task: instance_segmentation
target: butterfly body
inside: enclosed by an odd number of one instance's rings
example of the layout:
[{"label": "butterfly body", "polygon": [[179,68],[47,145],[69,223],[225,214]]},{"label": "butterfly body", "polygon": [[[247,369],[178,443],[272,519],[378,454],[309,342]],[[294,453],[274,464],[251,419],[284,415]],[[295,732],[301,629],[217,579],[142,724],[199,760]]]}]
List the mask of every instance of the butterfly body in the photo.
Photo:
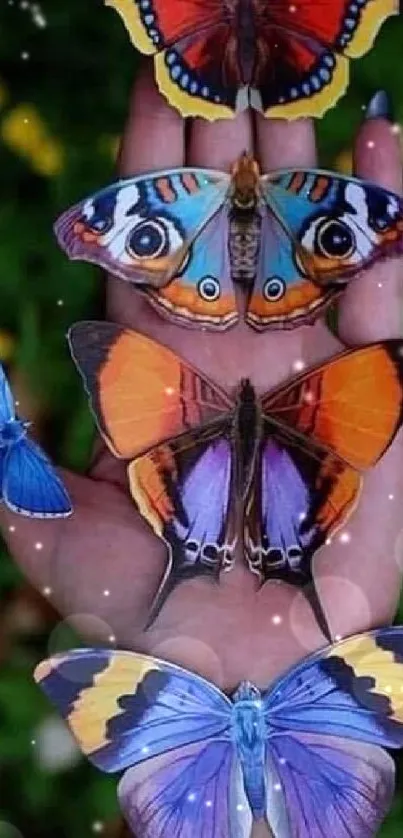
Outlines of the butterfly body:
[{"label": "butterfly body", "polygon": [[232,739],[242,771],[242,775],[245,792],[251,811],[255,820],[259,820],[265,816],[266,808],[266,753],[268,730],[261,693],[251,682],[242,682],[232,697],[233,704],[231,725]]},{"label": "butterfly body", "polygon": [[7,448],[16,444],[17,444],[25,438],[27,434],[27,429],[31,423],[14,418],[7,421],[0,429],[0,448]]},{"label": "butterfly body", "polygon": [[[59,242],[71,258],[95,262],[121,278],[136,285],[161,315],[184,326],[223,330],[235,325],[241,316],[255,330],[289,328],[312,321],[342,292],[346,285],[379,259],[400,254],[403,250],[403,207],[401,198],[377,186],[320,170],[287,170],[261,175],[253,156],[243,153],[232,168],[231,174],[204,169],[175,169],[122,181],[105,189],[63,214],[57,222],[55,229]],[[242,294],[236,294],[234,284],[241,286]]]}]

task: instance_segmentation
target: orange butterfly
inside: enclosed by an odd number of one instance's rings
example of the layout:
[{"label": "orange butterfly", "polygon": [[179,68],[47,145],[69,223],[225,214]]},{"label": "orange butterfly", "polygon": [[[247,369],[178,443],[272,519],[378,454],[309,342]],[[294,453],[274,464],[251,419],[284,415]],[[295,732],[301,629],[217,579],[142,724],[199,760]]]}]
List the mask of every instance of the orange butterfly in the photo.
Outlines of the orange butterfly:
[{"label": "orange butterfly", "polygon": [[[83,378],[100,432],[113,454],[129,461],[128,472],[131,493],[141,513],[170,549],[169,563],[156,598],[148,625],[154,620],[168,593],[183,579],[204,575],[218,579],[220,570],[232,567],[236,543],[242,543],[250,569],[264,580],[278,578],[302,587],[312,582],[312,556],[341,525],[356,504],[361,485],[361,472],[375,464],[390,444],[402,421],[403,340],[390,340],[346,352],[260,397],[249,380],[242,381],[232,397],[165,347],[140,334],[108,322],[85,322],[74,325],[68,334],[72,356]],[[326,621],[315,595],[312,603],[323,631],[329,636]]]}]

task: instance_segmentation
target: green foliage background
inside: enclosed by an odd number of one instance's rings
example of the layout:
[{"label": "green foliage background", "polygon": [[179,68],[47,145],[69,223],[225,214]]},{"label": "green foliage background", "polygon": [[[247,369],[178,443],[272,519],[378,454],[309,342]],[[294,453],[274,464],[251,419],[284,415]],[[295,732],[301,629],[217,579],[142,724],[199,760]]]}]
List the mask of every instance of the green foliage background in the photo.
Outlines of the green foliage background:
[{"label": "green foliage background", "polygon": [[[2,0],[0,12],[0,355],[10,360],[11,370],[21,378],[39,417],[39,426],[46,449],[62,464],[81,469],[86,465],[93,430],[81,388],[68,357],[64,335],[71,322],[102,313],[102,292],[99,272],[87,265],[69,264],[56,245],[50,228],[54,219],[68,205],[110,180],[113,174],[113,143],[123,128],[129,91],[139,60],[117,15],[97,0],[42,0],[41,9],[48,25],[41,27],[34,24],[32,7],[26,1]],[[115,784],[82,762],[77,767],[58,773],[45,772],[37,760],[31,743],[39,722],[51,712],[30,677],[35,663],[48,653],[47,635],[50,624],[32,631],[8,628],[8,643],[2,646],[5,627],[0,629],[0,821],[15,825],[25,838],[88,838],[94,821],[110,822],[116,816]],[[362,109],[377,89],[385,86],[393,100],[396,121],[403,123],[403,72],[401,68],[403,22],[394,20],[386,23],[371,54],[353,65],[350,92],[318,125],[319,143],[323,164],[336,166],[340,153],[350,149],[352,133],[362,117]],[[23,120],[10,139],[5,127],[22,106],[33,106],[48,135],[34,152],[21,153],[26,126]],[[23,579],[3,548],[0,565],[0,627],[24,587]],[[395,805],[381,832],[382,838],[401,838],[403,830],[403,789],[400,771]],[[39,174],[41,156],[53,157],[53,174]],[[0,838],[19,838],[9,832],[0,822]]]}]

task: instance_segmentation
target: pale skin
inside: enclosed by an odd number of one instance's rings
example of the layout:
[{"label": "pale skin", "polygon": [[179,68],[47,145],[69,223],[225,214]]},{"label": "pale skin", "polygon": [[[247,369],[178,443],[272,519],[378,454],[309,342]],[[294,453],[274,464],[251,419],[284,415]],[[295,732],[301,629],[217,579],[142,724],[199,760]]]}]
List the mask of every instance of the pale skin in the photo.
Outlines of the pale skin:
[{"label": "pale skin", "polygon": [[[201,578],[181,584],[168,599],[154,625],[145,633],[141,630],[166,565],[166,549],[139,516],[128,493],[125,466],[101,448],[89,476],[62,472],[74,506],[74,515],[68,520],[44,521],[20,517],[2,507],[0,520],[11,554],[37,589],[50,589],[50,599],[65,618],[80,614],[94,615],[107,623],[117,646],[156,655],[194,669],[230,693],[245,678],[262,687],[310,651],[326,644],[305,597],[284,583],[267,583],[262,587],[239,558],[233,571],[223,574],[219,585]],[[402,336],[401,307],[401,260],[392,260],[375,267],[349,287],[339,303],[339,339],[334,338],[321,319],[316,325],[258,335],[243,323],[222,334],[183,329],[162,319],[132,286],[115,278],[108,279],[106,318],[142,332],[166,344],[231,393],[241,377],[250,377],[259,392],[271,389],[296,373],[292,365],[301,360],[308,368],[346,348],[377,340]],[[254,151],[263,172],[288,166],[312,167],[317,165],[314,124],[306,119],[288,123],[245,113],[234,120],[212,123],[196,119],[186,124],[156,90],[149,67],[135,83],[119,161],[119,175],[125,176],[185,165],[228,170],[242,150]],[[380,463],[366,477],[359,506],[343,529],[351,539],[346,543],[338,536],[314,558],[314,576],[333,635],[347,635],[391,622],[399,596],[400,574],[395,545],[402,526],[401,503],[403,484],[403,438],[400,433]],[[386,119],[373,119],[362,124],[354,145],[355,174],[398,192],[403,189],[399,137]]]}]

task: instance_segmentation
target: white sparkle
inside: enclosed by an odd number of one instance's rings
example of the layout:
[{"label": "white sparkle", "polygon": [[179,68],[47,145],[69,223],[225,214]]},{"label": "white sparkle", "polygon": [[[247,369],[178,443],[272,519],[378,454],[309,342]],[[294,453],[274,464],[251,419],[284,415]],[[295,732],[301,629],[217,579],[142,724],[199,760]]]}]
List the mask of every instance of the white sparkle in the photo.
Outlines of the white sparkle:
[{"label": "white sparkle", "polygon": [[383,286],[383,285],[380,281],[378,284],[378,288],[382,288]]},{"label": "white sparkle", "polygon": [[34,746],[36,745],[36,740],[34,739],[31,740],[31,745]]},{"label": "white sparkle", "polygon": [[14,525],[10,525],[9,528],[9,532],[13,532],[11,533],[15,532],[15,528],[16,529]]},{"label": "white sparkle", "polygon": [[244,805],[242,804],[237,804],[236,808],[238,812],[239,811],[243,811],[244,809]]},{"label": "white sparkle", "polygon": [[285,765],[286,763],[286,759],[283,757],[282,756],[279,760],[280,765]]},{"label": "white sparkle", "polygon": [[350,542],[351,540],[351,535],[347,532],[346,531],[340,534],[339,540],[341,543],[346,544]]},{"label": "white sparkle", "polygon": [[294,13],[298,10],[297,9],[295,5],[290,5],[289,7],[289,11],[290,13]]},{"label": "white sparkle", "polygon": [[45,586],[42,590],[43,594],[46,596],[50,596],[52,593],[52,591],[51,587],[47,586]]},{"label": "white sparkle", "polygon": [[330,537],[328,537],[325,542],[325,545],[329,546],[330,544],[331,546],[332,541]]},{"label": "white sparkle", "polygon": [[307,517],[307,513],[305,512],[301,512],[300,514],[299,512],[298,518],[299,522],[303,522],[306,518]]},{"label": "white sparkle", "polygon": [[196,798],[196,797],[195,793],[192,792],[188,794],[187,799],[190,802],[194,802]]},{"label": "white sparkle", "polygon": [[21,54],[22,61],[23,60],[28,60],[30,56],[29,52],[25,51],[24,50]]},{"label": "white sparkle", "polygon": [[141,750],[142,753],[144,754],[148,754],[150,749],[149,748],[148,746],[143,746]]},{"label": "white sparkle", "polygon": [[312,392],[313,391],[308,391],[304,393],[303,399],[306,403],[311,404],[314,400],[314,396]]},{"label": "white sparkle", "polygon": [[340,634],[336,634],[335,637],[335,641],[338,642],[342,640],[342,635]]},{"label": "white sparkle", "polygon": [[32,19],[35,25],[39,28],[45,28],[47,25],[47,20],[39,4],[36,3],[31,5],[31,13]]},{"label": "white sparkle", "polygon": [[114,643],[116,642],[116,638],[115,635],[111,634],[108,639],[110,643]]},{"label": "white sparkle", "polygon": [[272,623],[275,625],[279,625],[282,623],[282,619],[281,615],[277,614],[274,614],[272,618]]},{"label": "white sparkle", "polygon": [[386,685],[385,688],[384,688],[387,693],[391,694],[393,690],[392,691],[392,686],[390,685]]},{"label": "white sparkle", "polygon": [[371,140],[367,142],[367,148],[372,149],[375,147],[375,142]]},{"label": "white sparkle", "polygon": [[35,543],[35,548],[38,552],[39,551],[43,549],[43,543],[38,541],[38,542]]},{"label": "white sparkle", "polygon": [[23,122],[24,124],[28,124],[29,122],[28,118],[24,118]]},{"label": "white sparkle", "polygon": [[62,299],[58,299],[57,301],[57,305],[59,306],[63,306],[64,304],[64,300]]},{"label": "white sparkle", "polygon": [[99,833],[103,832],[104,828],[104,824],[100,821],[95,821],[92,825],[92,831],[95,833]]},{"label": "white sparkle", "polygon": [[106,598],[107,597],[111,594],[110,593],[109,589],[105,589],[103,592],[103,594]]},{"label": "white sparkle", "polygon": [[399,134],[401,131],[401,126],[397,123],[395,123],[395,124],[391,126],[391,133],[395,135]]},{"label": "white sparkle", "polygon": [[173,395],[175,391],[173,387],[166,387],[165,390],[165,394],[169,396]]},{"label": "white sparkle", "polygon": [[279,784],[278,782],[274,784],[274,790],[277,791],[281,791],[282,787],[280,783]]},{"label": "white sparkle", "polygon": [[211,808],[212,806],[212,802],[211,800],[207,800],[205,803],[206,807]]},{"label": "white sparkle", "polygon": [[300,372],[304,370],[306,365],[302,359],[297,359],[292,365],[292,369],[296,372]]},{"label": "white sparkle", "polygon": [[394,494],[389,494],[388,497],[389,500],[394,500]]},{"label": "white sparkle", "polygon": [[18,407],[20,403],[19,400],[16,400],[15,402],[15,406]]}]

